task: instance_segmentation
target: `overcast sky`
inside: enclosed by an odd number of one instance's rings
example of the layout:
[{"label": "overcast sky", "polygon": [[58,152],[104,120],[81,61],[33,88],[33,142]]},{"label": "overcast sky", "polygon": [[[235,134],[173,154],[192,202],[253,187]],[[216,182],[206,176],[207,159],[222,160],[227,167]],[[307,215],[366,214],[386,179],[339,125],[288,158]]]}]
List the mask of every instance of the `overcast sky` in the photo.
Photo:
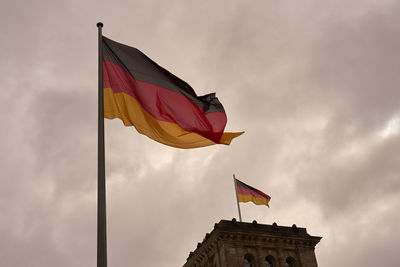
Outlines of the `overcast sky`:
[{"label": "overcast sky", "polygon": [[106,147],[108,250],[109,266],[175,267],[184,265],[188,255],[219,220],[238,218],[232,175],[270,195],[270,208],[249,203],[241,204],[243,221],[306,227],[310,234],[324,237],[315,249],[319,266],[374,266],[397,267],[400,230],[400,2],[395,0],[322,1],[318,0],[290,1],[283,0],[225,1],[191,0],[36,1],[0,0],[1,25],[0,66],[1,95],[0,100],[0,154],[1,168],[0,193],[0,267],[87,267],[96,265],[97,115],[97,22],[102,20],[104,36],[138,48],[159,64],[190,84],[199,95],[216,92],[228,115],[227,131],[246,131],[229,146],[220,145],[190,150],[181,150],[161,145],[123,125],[120,120],[106,120]]}]

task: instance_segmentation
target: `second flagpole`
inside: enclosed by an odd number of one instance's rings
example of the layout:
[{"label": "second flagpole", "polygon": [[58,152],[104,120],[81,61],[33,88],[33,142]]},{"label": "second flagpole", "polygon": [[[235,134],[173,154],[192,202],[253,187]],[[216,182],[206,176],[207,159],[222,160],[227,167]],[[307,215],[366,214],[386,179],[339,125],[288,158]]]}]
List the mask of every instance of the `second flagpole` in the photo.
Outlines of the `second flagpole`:
[{"label": "second flagpole", "polygon": [[233,178],[235,190],[237,203],[239,218],[240,222],[242,222],[242,220],[240,208],[238,197],[237,188],[235,175],[233,173]]}]

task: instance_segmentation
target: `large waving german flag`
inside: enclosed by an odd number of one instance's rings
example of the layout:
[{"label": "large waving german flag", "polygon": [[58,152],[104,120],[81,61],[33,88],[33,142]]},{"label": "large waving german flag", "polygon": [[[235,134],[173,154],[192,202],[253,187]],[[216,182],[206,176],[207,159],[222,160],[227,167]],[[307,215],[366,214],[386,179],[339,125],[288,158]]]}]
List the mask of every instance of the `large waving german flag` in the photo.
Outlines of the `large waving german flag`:
[{"label": "large waving german flag", "polygon": [[270,196],[264,193],[259,190],[252,187],[246,184],[235,178],[236,191],[237,193],[239,203],[240,202],[248,202],[250,201],[257,205],[265,205],[269,207],[269,202],[271,198]]},{"label": "large waving german flag", "polygon": [[104,117],[110,119],[118,118],[122,120],[125,126],[134,126],[138,132],[145,135],[154,140],[169,146],[180,148],[194,148],[217,144],[229,145],[232,139],[242,134],[243,132],[230,133],[224,131],[227,119],[223,106],[213,93],[198,97],[192,87],[188,84],[157,64],[137,49],[118,43],[103,36],[103,76],[104,98]]}]

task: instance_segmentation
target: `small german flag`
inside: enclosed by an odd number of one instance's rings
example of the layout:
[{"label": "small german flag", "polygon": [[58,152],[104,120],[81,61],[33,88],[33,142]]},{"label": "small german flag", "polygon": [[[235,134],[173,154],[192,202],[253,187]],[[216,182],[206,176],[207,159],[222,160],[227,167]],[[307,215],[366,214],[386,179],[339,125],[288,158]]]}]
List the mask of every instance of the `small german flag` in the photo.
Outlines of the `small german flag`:
[{"label": "small german flag", "polygon": [[250,201],[257,205],[265,205],[269,207],[268,202],[269,204],[271,197],[264,193],[246,184],[235,178],[236,192],[238,197],[238,201],[241,202],[248,202]]},{"label": "small german flag", "polygon": [[118,118],[122,120],[125,126],[134,126],[139,133],[143,134],[156,141],[176,148],[191,148],[202,147],[215,144],[222,144],[229,145],[232,139],[242,134],[244,132],[224,132],[227,118],[223,107],[214,93],[198,97],[191,86],[157,64],[137,49],[111,40],[103,36],[102,40],[103,46],[103,77],[104,99],[104,117],[110,119]]}]

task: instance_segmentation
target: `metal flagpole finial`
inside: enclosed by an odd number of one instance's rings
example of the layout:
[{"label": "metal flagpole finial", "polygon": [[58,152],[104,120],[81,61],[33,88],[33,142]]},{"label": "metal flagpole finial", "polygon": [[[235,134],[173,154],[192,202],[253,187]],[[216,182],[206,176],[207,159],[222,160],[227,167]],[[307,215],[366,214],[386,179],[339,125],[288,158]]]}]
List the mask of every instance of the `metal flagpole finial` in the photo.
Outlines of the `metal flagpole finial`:
[{"label": "metal flagpole finial", "polygon": [[101,22],[99,22],[95,25],[99,28],[102,28],[103,27],[103,23]]}]

